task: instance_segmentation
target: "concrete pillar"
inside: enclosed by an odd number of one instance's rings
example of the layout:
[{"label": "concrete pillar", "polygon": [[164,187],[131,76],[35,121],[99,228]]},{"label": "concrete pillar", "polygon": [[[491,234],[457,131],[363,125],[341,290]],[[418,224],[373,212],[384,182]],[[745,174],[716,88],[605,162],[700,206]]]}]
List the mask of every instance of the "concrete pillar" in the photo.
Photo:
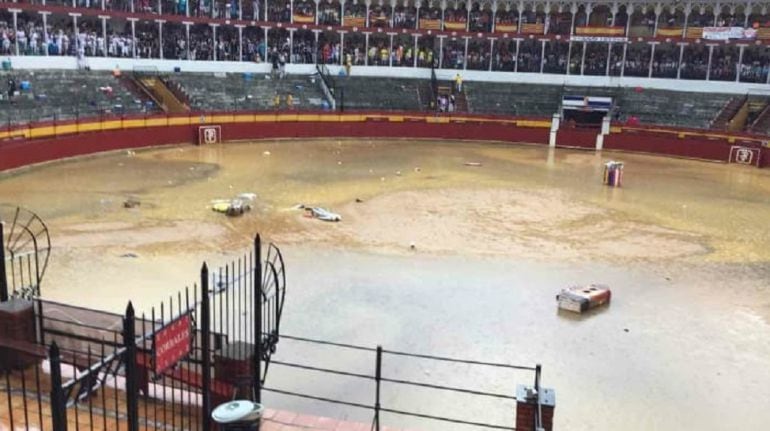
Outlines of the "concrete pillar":
[{"label": "concrete pillar", "polygon": [[610,125],[611,121],[609,113],[602,120],[601,128],[601,132],[597,135],[596,140],[596,150],[600,152],[603,148],[603,143],[604,137],[610,133]]},{"label": "concrete pillar", "polygon": [[680,50],[678,63],[677,72],[677,79],[681,79],[682,64],[684,49],[686,45],[686,43],[680,43],[679,46],[680,46]]},{"label": "concrete pillar", "polygon": [[744,52],[746,46],[744,45],[740,45],[739,48],[739,57],[738,62],[736,66],[736,82],[740,82],[740,77]]},{"label": "concrete pillar", "polygon": [[560,125],[560,113],[554,113],[552,117],[552,122],[550,130],[549,141],[549,147],[555,148],[556,142],[557,133],[559,129]]},{"label": "concrete pillar", "polygon": [[709,45],[709,53],[707,69],[706,80],[710,80],[710,75],[713,57],[713,55],[714,45]]}]

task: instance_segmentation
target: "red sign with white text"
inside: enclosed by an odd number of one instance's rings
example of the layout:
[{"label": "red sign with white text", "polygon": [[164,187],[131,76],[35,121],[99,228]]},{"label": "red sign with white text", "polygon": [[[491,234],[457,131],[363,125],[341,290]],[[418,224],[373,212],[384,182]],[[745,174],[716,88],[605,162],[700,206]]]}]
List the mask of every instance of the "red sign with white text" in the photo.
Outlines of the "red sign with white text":
[{"label": "red sign with white text", "polygon": [[192,336],[191,331],[191,318],[189,314],[185,314],[168,324],[154,335],[153,340],[153,348],[154,370],[155,374],[160,374],[164,372],[190,353]]}]

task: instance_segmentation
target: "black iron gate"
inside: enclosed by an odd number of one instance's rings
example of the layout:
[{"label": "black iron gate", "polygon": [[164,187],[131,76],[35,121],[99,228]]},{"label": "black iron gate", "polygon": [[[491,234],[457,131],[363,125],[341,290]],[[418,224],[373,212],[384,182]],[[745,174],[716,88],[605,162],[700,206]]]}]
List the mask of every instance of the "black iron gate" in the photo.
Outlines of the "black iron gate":
[{"label": "black iron gate", "polygon": [[[280,323],[285,297],[285,271],[281,251],[273,244],[267,245],[264,261],[261,239],[257,234],[251,251],[212,271],[205,262],[201,270],[199,283],[172,296],[147,312],[137,316],[131,303],[121,315],[57,303],[36,298],[35,306],[38,343],[48,346],[47,358],[50,369],[50,381],[40,382],[40,370],[35,367],[36,387],[29,392],[37,394],[39,404],[50,404],[50,419],[40,417],[39,429],[113,430],[166,429],[212,430],[210,414],[215,405],[237,398],[246,398],[259,402],[269,363],[280,337]],[[171,327],[188,335],[189,342],[183,355],[167,366],[160,367],[156,343],[159,336]],[[6,373],[9,414],[13,415],[11,373]],[[32,380],[29,371],[21,374],[23,384]],[[33,423],[26,418],[17,418],[16,423],[26,425]],[[21,398],[27,399],[26,387]]]}]

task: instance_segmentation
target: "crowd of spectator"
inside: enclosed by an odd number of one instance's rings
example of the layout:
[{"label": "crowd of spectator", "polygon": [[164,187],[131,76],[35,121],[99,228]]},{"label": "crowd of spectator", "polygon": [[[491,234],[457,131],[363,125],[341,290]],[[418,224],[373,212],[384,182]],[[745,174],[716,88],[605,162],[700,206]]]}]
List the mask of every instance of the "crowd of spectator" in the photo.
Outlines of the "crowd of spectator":
[{"label": "crowd of spectator", "polygon": [[[133,33],[129,22],[111,21],[104,29],[100,20],[82,17],[75,26],[71,17],[49,15],[45,28],[40,15],[18,14],[15,32],[9,14],[0,15],[0,55],[13,55],[17,51],[22,55],[64,55],[81,57],[104,56],[204,60],[271,62],[273,57],[283,56],[286,63],[316,63],[360,65],[438,67],[453,69],[510,71],[537,73],[549,73],[648,77],[696,79],[735,80],[737,72],[743,82],[766,82],[770,63],[770,55],[764,46],[746,46],[740,65],[739,47],[732,45],[715,47],[711,55],[706,45],[690,44],[685,47],[680,67],[680,46],[672,43],[657,44],[653,53],[652,45],[645,43],[629,43],[624,52],[623,44],[586,43],[573,43],[571,48],[567,41],[546,41],[544,50],[541,40],[529,39],[521,41],[517,50],[516,41],[498,39],[491,48],[487,39],[469,39],[466,52],[465,38],[445,39],[441,50],[438,38],[420,37],[415,48],[415,39],[407,35],[397,35],[391,44],[389,36],[372,34],[367,47],[363,34],[346,33],[343,45],[340,35],[334,32],[295,31],[292,39],[286,29],[270,29],[268,44],[265,44],[263,28],[246,27],[240,35],[235,27],[196,24],[189,27],[189,33],[184,25],[173,23],[163,24],[162,43],[158,23],[137,21]],[[321,10],[325,20],[339,20],[336,8]],[[315,13],[315,2],[297,2],[294,10],[301,14],[310,4]],[[397,8],[394,20],[408,20],[407,8]],[[468,13],[461,8],[450,19],[462,20]],[[478,11],[479,22],[483,22],[484,12]],[[500,14],[501,20],[513,16]],[[284,7],[276,1],[277,7]]]}]

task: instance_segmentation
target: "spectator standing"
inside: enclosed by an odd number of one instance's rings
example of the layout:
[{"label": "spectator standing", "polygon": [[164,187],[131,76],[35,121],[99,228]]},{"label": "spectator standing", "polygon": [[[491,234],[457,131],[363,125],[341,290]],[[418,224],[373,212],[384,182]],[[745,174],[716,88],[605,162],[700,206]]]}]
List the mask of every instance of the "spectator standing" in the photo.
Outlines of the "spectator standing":
[{"label": "spectator standing", "polygon": [[457,93],[463,92],[462,91],[462,78],[460,74],[458,73],[457,72],[455,79],[456,89]]}]

